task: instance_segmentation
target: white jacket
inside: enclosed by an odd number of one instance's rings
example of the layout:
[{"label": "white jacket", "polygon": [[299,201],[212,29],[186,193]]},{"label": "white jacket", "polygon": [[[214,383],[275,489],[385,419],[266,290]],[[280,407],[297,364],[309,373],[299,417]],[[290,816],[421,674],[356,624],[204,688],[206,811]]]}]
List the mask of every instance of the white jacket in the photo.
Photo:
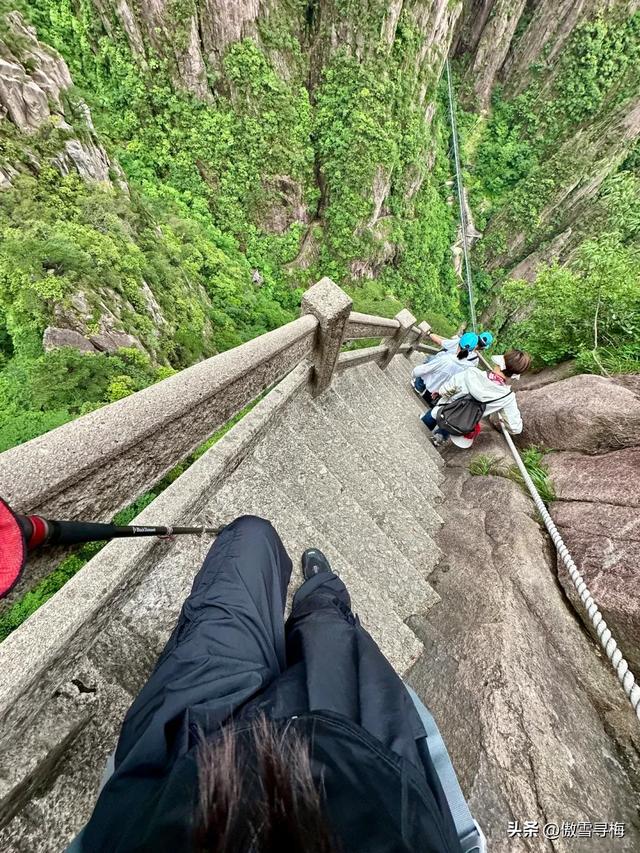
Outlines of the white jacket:
[{"label": "white jacket", "polygon": [[440,388],[441,398],[452,399],[465,394],[470,394],[478,401],[486,403],[484,417],[500,411],[507,430],[512,434],[518,434],[522,432],[523,426],[522,419],[518,408],[515,394],[507,385],[489,378],[488,374],[476,368],[472,368],[457,374]]},{"label": "white jacket", "polygon": [[442,385],[459,373],[473,367],[473,362],[469,362],[468,359],[458,359],[455,354],[448,352],[440,352],[427,362],[419,365],[413,369],[412,374],[413,378],[421,377],[430,393],[439,392]]}]

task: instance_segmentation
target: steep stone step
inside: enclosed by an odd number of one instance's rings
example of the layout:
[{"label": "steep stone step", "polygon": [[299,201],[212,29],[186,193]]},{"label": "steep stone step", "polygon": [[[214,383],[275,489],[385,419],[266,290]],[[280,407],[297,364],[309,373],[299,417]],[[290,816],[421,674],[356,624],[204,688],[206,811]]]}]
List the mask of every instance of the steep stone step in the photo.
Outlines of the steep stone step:
[{"label": "steep stone step", "polygon": [[390,424],[395,426],[406,442],[412,446],[419,458],[426,457],[426,465],[431,475],[435,478],[436,482],[442,482],[444,478],[443,468],[444,464],[442,457],[428,440],[428,431],[416,416],[414,407],[398,389],[389,377],[375,365],[364,365],[359,375],[364,387],[368,385],[371,395],[375,395],[382,407],[385,420]]},{"label": "steep stone step", "polygon": [[286,483],[289,496],[302,508],[305,515],[309,518],[334,541],[350,563],[366,572],[372,584],[387,594],[400,618],[426,610],[439,599],[427,582],[383,532],[373,519],[346,491],[340,482],[295,433],[295,423],[290,430],[282,423],[267,435],[254,451],[254,460],[277,482]]},{"label": "steep stone step", "polygon": [[368,427],[361,424],[354,411],[334,389],[330,388],[317,398],[314,402],[332,421],[345,438],[357,447],[358,456],[386,482],[395,499],[408,515],[412,515],[429,530],[428,525],[433,524],[435,511],[427,491],[422,491],[422,477],[414,483],[413,478],[409,478],[385,443],[380,442]]},{"label": "steep stone step", "polygon": [[394,357],[385,372],[389,378],[393,381],[403,394],[406,400],[410,401],[416,410],[424,412],[426,408],[425,404],[411,388],[411,372],[414,365],[402,355]]},{"label": "steep stone step", "polygon": [[309,447],[347,491],[370,515],[389,538],[417,568],[428,574],[437,560],[439,553],[430,534],[440,526],[441,521],[435,510],[428,526],[420,523],[395,502],[393,494],[385,482],[362,460],[353,444],[348,441],[319,407],[314,406],[309,397],[297,399],[292,405],[288,425]]},{"label": "steep stone step", "polygon": [[[356,370],[345,372],[335,383],[337,394],[350,401],[356,416],[360,423],[372,433],[370,442],[387,447],[406,478],[420,484],[421,491],[432,500],[441,498],[441,493],[437,482],[438,478],[437,469],[432,460],[427,458],[425,451],[422,447],[414,447],[405,426],[400,430],[393,424],[387,421],[378,398],[370,396],[368,382],[364,388]],[[433,472],[432,476],[425,472],[425,467]]]},{"label": "steep stone step", "polygon": [[327,534],[311,524],[291,498],[256,464],[244,464],[233,474],[209,504],[206,512],[209,521],[216,524],[227,523],[241,514],[254,514],[270,519],[278,532],[293,562],[293,570],[288,599],[289,605],[293,594],[302,581],[299,559],[302,552],[309,547],[318,547],[326,554],[334,570],[342,577],[350,592],[353,608],[399,674],[405,672],[422,652],[422,645],[413,633],[396,614],[393,604],[383,591],[374,587],[366,574],[351,565]]}]

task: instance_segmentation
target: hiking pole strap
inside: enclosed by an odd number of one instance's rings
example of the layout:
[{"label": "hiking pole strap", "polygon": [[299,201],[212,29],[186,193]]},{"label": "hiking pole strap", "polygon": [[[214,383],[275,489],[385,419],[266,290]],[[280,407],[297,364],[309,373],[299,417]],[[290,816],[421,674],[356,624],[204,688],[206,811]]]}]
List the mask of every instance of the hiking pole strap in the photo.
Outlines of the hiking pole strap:
[{"label": "hiking pole strap", "polygon": [[412,688],[404,684],[420,717],[426,733],[426,743],[432,763],[441,785],[453,819],[463,853],[486,853],[487,848],[485,836],[477,823],[472,816],[461,788],[441,734],[434,719]]}]

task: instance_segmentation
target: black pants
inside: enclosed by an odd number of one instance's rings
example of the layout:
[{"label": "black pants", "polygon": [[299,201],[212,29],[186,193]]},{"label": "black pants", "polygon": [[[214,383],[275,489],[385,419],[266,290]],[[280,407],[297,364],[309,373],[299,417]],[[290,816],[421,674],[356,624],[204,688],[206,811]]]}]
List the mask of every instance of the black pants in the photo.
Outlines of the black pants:
[{"label": "black pants", "polygon": [[[295,595],[291,614],[285,625],[284,610],[292,563],[271,523],[253,516],[242,516],[226,527],[219,535],[195,579],[191,593],[183,605],[178,622],[154,670],[125,717],[115,754],[114,771],[99,795],[92,817],[77,840],[74,852],[149,849],[134,842],[162,816],[168,818],[196,783],[181,774],[194,771],[194,748],[203,737],[216,737],[225,721],[246,719],[261,712],[274,721],[310,712],[331,712],[345,716],[424,774],[426,769],[415,742],[425,734],[422,723],[405,687],[375,643],[351,611],[350,597],[342,580],[334,573],[322,573],[303,583]],[[447,811],[438,782],[429,781],[442,808]]]},{"label": "black pants", "polygon": [[421,766],[414,740],[423,732],[420,720],[402,683],[382,653],[351,612],[349,593],[337,574],[323,573],[302,584],[296,593],[290,618],[284,624],[284,610],[292,563],[271,523],[251,515],[236,519],[221,532],[194,581],[192,591],[183,606],[178,622],[151,676],[126,715],[115,756],[115,775],[137,775],[137,767],[158,771],[189,746],[189,727],[215,728],[232,715],[241,716],[259,708],[274,718],[308,710],[330,710],[348,717],[417,766]]}]

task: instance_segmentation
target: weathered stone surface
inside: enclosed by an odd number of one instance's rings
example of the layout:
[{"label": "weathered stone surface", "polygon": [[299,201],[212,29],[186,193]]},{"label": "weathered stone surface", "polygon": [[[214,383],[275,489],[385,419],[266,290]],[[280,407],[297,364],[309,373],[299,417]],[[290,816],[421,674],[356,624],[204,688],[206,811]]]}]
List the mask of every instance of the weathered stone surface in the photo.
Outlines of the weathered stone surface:
[{"label": "weathered stone surface", "polygon": [[611,377],[613,381],[634,393],[640,397],[640,375],[634,374],[619,374]]},{"label": "weathered stone surface", "polygon": [[[581,574],[634,673],[640,673],[640,511],[637,507],[575,501],[566,502],[561,501],[552,503],[550,512]],[[597,637],[563,562],[558,558],[558,575],[568,596],[593,636]]]},{"label": "weathered stone surface", "polygon": [[325,277],[306,292],[302,298],[301,313],[310,314],[317,318],[319,326],[313,358],[314,362],[313,393],[317,396],[329,386],[339,354],[352,305],[352,299],[333,282],[329,278]]},{"label": "weathered stone surface", "polygon": [[45,329],[43,337],[43,349],[47,352],[57,348],[66,347],[72,347],[83,352],[94,353],[99,350],[92,343],[76,331],[69,329],[64,329],[50,326]]},{"label": "weathered stone surface", "polygon": [[58,115],[64,114],[59,94],[71,86],[72,82],[68,67],[60,55],[50,47],[46,47],[39,42],[34,29],[26,25],[19,12],[11,12],[4,18],[21,46],[19,56],[14,55],[4,43],[0,42],[0,104],[10,120],[23,132],[30,133],[42,126],[52,115],[52,107]]},{"label": "weathered stone surface", "polygon": [[92,141],[84,142],[77,140],[68,140],[64,147],[64,154],[58,158],[58,162],[62,164],[61,170],[64,174],[69,172],[64,167],[69,163],[82,178],[88,181],[109,182],[111,164],[103,148]]},{"label": "weathered stone surface", "polygon": [[[19,12],[12,12],[4,16],[13,36],[13,51],[0,40],[0,115],[5,115],[22,133],[32,134],[49,125],[68,131],[72,130],[65,114],[62,95],[74,85],[69,70],[63,58],[52,48],[39,42],[36,31],[26,24]],[[76,106],[83,114],[89,137],[82,140],[66,138],[59,153],[50,160],[63,175],[76,170],[85,180],[109,182],[111,169],[119,173],[119,184],[126,189],[126,183],[117,165],[111,163],[103,147],[98,143],[88,107],[82,101]],[[41,165],[37,163],[33,166],[37,171]]]},{"label": "weathered stone surface", "polygon": [[491,10],[478,42],[472,67],[469,72],[469,76],[480,104],[484,107],[488,106],[491,92],[496,76],[506,57],[521,14],[526,6],[526,0],[495,0],[486,4]]},{"label": "weathered stone surface", "polygon": [[516,380],[513,385],[515,392],[535,390],[570,377],[576,374],[577,371],[574,360],[569,360],[549,368],[545,368],[535,373],[527,373],[522,376],[520,380]]},{"label": "weathered stone surface", "polygon": [[386,357],[381,361],[380,366],[383,370],[387,367],[398,352],[410,333],[412,327],[416,322],[416,318],[407,309],[403,309],[394,318],[399,324],[398,329],[393,338],[390,338],[388,342],[388,351]]},{"label": "weathered stone surface", "polygon": [[626,832],[618,849],[631,853],[640,847],[640,823],[637,810],[638,782],[634,774],[640,740],[635,716],[612,671],[581,631],[556,582],[552,557],[533,514],[533,505],[517,486],[502,478],[471,477],[467,472],[448,472],[444,523],[438,543],[445,556],[431,579],[442,599],[425,617],[410,621],[425,645],[425,654],[412,670],[409,680],[436,718],[473,813],[487,836],[489,849],[498,853],[548,850],[585,853],[591,848],[562,837],[549,846],[539,838],[512,840],[507,833],[509,820],[537,820],[541,826],[549,822],[614,820],[626,822]]},{"label": "weathered stone surface", "polygon": [[[45,515],[79,517],[108,518],[159,479],[232,416],[265,389],[288,373],[310,352],[317,325],[315,318],[306,316],[281,328],[200,363],[124,399],[106,406],[52,432],[3,453],[0,457],[0,489],[10,502],[24,511],[38,511]],[[30,470],[30,478],[15,478],[15,470]]]},{"label": "weathered stone surface", "polygon": [[520,446],[535,444],[559,450],[573,450],[591,453],[631,446],[637,443],[640,430],[640,401],[635,394],[611,380],[600,376],[581,374],[535,390],[518,393],[518,401],[524,424],[524,431],[517,439]]},{"label": "weathered stone surface", "polygon": [[90,335],[90,339],[97,350],[110,353],[114,353],[121,348],[136,348],[144,352],[144,348],[138,339],[133,335],[123,332],[112,330]]},{"label": "weathered stone surface", "polygon": [[605,503],[621,506],[640,507],[640,447],[630,447],[621,450],[594,456],[572,452],[550,453],[545,459],[558,499],[565,501],[584,501],[592,503]]},{"label": "weathered stone surface", "polygon": [[261,228],[269,233],[283,235],[293,223],[307,224],[309,220],[308,212],[303,197],[302,186],[286,174],[266,178],[263,182],[265,197],[258,213],[257,221]]}]

